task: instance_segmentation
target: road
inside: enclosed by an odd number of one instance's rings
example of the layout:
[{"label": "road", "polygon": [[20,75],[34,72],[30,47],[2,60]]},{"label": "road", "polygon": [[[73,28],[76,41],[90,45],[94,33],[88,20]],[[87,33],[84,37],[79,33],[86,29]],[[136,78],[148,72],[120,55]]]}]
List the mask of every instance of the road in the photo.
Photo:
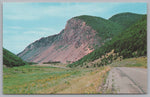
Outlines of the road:
[{"label": "road", "polygon": [[143,94],[147,93],[147,69],[141,68],[125,67],[115,67],[111,69],[108,75],[105,85],[104,86],[104,90],[103,88],[104,93],[113,93],[124,94],[128,93],[137,94]]}]

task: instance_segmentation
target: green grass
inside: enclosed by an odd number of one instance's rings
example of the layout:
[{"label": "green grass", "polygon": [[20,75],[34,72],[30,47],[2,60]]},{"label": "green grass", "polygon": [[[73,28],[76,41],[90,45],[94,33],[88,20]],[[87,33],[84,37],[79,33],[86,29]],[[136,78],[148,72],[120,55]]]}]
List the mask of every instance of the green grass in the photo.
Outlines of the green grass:
[{"label": "green grass", "polygon": [[85,73],[92,72],[92,70],[91,68],[87,69],[65,69],[52,67],[36,66],[24,65],[26,66],[14,67],[11,68],[3,67],[3,93],[6,94],[37,94],[48,89],[52,87],[54,87],[58,85],[64,84],[64,83],[68,85],[70,84],[70,79],[77,77],[79,77],[85,74]]},{"label": "green grass", "polygon": [[112,63],[111,66],[119,67],[117,66],[122,67],[138,67],[147,68],[147,57],[140,57],[136,58],[131,58],[125,59],[121,61],[117,61]]},{"label": "green grass", "polygon": [[[36,92],[36,91],[41,89],[50,87],[51,86],[56,83],[58,83],[59,79],[62,77],[66,78],[68,76],[67,74],[73,73],[69,70],[70,71],[60,70],[58,68],[48,67],[39,67],[25,66],[21,66],[23,67],[6,68],[4,68],[4,77],[3,75],[4,94],[8,94],[25,93],[32,93]],[[48,80],[51,80],[51,83],[54,79],[57,79],[53,84],[49,84]],[[58,71],[60,72],[57,72]]]}]

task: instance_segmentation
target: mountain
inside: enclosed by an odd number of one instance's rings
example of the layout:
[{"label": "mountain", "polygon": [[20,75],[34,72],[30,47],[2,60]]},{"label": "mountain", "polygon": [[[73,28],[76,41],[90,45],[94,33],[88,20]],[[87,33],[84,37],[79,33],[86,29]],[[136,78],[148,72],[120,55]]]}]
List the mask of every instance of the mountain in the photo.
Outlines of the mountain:
[{"label": "mountain", "polygon": [[[46,62],[54,62],[58,61],[62,63],[73,62],[78,60],[89,53],[93,51],[96,47],[100,47],[102,44],[103,43],[98,42],[102,40],[101,37],[98,36],[98,32],[95,30],[90,26],[86,24],[86,22],[81,19],[77,18],[79,17],[75,17],[67,21],[66,27],[60,33],[55,35],[42,38],[30,44],[30,45],[26,47],[24,51],[18,54],[18,56],[22,58],[23,60],[28,61],[41,63]],[[90,17],[94,19],[96,17]],[[108,21],[106,20],[102,20],[106,22]],[[106,26],[108,25],[103,24]]]},{"label": "mountain", "polygon": [[123,13],[117,14],[108,19],[111,21],[116,23],[120,25],[122,25],[123,29],[127,29],[129,27],[134,24],[144,16],[142,14],[138,14],[127,12],[125,13]]},{"label": "mountain", "polygon": [[[115,60],[119,57],[120,58],[129,58],[133,57],[146,56],[147,54],[147,15],[143,15],[136,23],[132,25],[127,29],[121,33],[112,38],[111,40],[106,42],[104,45],[99,48],[98,48],[89,54],[85,56],[79,60],[73,63],[68,65],[70,67],[74,67],[78,66],[85,67],[86,64],[86,67],[90,67],[88,66],[89,64],[87,63],[91,63],[93,67],[97,66],[101,66],[109,64],[114,60]],[[99,62],[96,62],[97,61]]]},{"label": "mountain", "polygon": [[123,26],[114,22],[113,22],[109,20],[104,19],[99,17],[92,16],[82,15],[83,16],[74,17],[80,19],[86,22],[87,26],[88,25],[98,32],[98,34],[97,32],[98,36],[102,38],[101,42],[104,40],[111,38],[116,35],[123,30]]},{"label": "mountain", "polygon": [[[124,24],[119,24],[119,22],[117,22],[117,19],[118,15],[113,16],[109,19],[107,20],[99,17],[83,15],[82,16],[78,16],[74,17],[67,21],[66,27],[58,34],[46,37],[44,37],[32,43],[28,46],[20,53],[17,55],[20,57],[24,60],[30,62],[36,62],[40,63],[47,62],[53,62],[70,63],[74,62],[80,59],[86,55],[92,52],[97,48],[100,47],[117,35],[123,31],[125,29]],[[132,21],[129,23],[133,23],[136,22],[141,18],[137,19],[133,17],[132,16]],[[122,19],[126,20],[125,16],[121,16],[122,15],[124,15],[125,14],[120,14],[120,17],[123,17]],[[142,15],[135,14],[136,17],[140,16]],[[130,13],[126,13],[127,14],[132,14]]]},{"label": "mountain", "polygon": [[28,63],[25,62],[20,58],[16,55],[4,48],[3,49],[3,64],[9,67],[18,66],[22,66]]}]

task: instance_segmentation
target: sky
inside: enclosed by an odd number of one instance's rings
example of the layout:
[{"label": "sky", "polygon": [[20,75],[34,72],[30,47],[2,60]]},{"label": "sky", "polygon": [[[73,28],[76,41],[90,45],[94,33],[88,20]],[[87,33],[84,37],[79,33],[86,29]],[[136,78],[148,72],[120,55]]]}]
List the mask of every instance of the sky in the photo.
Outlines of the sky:
[{"label": "sky", "polygon": [[60,33],[61,30],[65,28],[66,22],[73,17],[83,15],[88,15],[101,17],[107,19],[116,14],[126,12],[131,12],[141,14],[146,14],[147,12],[147,4],[145,3],[82,3],[32,3],[9,3],[11,2],[3,3],[3,47],[7,49],[15,54],[17,54],[24,50],[28,45],[41,38],[41,37],[45,37],[56,34]]}]

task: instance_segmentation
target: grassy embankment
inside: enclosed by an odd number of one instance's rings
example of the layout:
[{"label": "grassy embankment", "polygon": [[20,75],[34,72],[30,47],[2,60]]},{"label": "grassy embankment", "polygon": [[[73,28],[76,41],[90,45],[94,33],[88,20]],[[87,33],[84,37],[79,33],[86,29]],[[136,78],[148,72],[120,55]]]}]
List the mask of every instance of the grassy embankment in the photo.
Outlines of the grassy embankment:
[{"label": "grassy embankment", "polygon": [[26,66],[14,67],[10,68],[4,67],[3,72],[3,93],[6,94],[63,94],[67,93],[72,94],[76,93],[80,94],[80,93],[84,94],[95,93],[101,93],[100,88],[100,87],[103,82],[105,78],[107,73],[106,72],[110,70],[110,67],[108,66],[101,67],[97,68],[73,69],[67,69],[44,66],[34,66],[24,65]]},{"label": "grassy embankment", "polygon": [[132,58],[125,59],[121,61],[117,61],[112,63],[111,66],[120,67],[134,67],[147,68],[147,57],[146,57],[142,56],[144,57]]}]

